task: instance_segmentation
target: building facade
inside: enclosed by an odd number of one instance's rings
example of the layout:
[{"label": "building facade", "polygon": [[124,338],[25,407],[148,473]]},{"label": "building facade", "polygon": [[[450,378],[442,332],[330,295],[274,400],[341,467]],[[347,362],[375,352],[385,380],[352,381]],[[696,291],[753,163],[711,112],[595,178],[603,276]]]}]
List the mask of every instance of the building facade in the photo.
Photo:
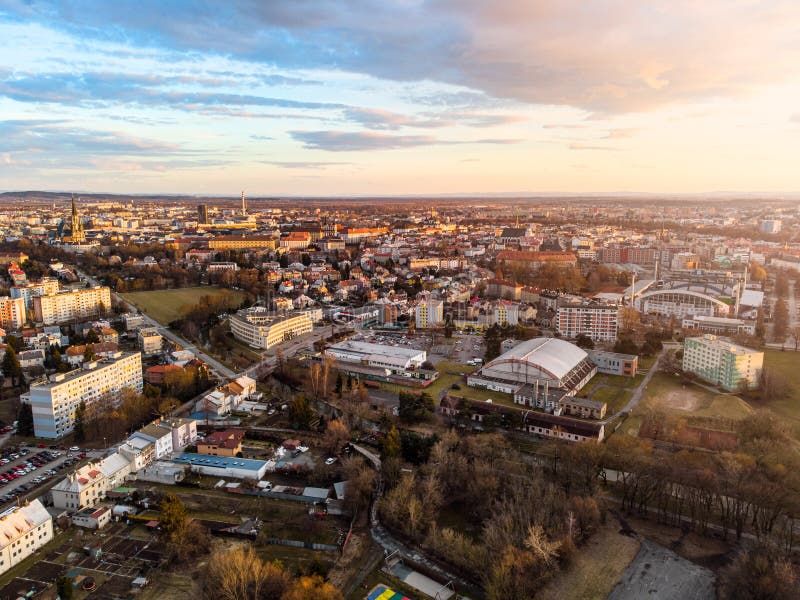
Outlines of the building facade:
[{"label": "building facade", "polygon": [[26,308],[24,298],[16,298],[4,296],[0,298],[0,327],[8,329],[20,329],[26,323]]},{"label": "building facade", "polygon": [[613,304],[597,303],[580,303],[564,302],[558,304],[556,318],[557,331],[564,337],[574,338],[580,335],[585,335],[596,341],[613,341],[617,339],[619,307]]},{"label": "building facade", "polygon": [[229,318],[230,329],[236,339],[256,348],[269,349],[287,340],[313,331],[313,321],[307,312],[291,313],[287,315],[276,315],[261,306],[240,310]]},{"label": "building facade", "polygon": [[143,387],[141,353],[119,353],[113,357],[102,361],[92,361],[84,364],[82,368],[71,372],[51,375],[48,381],[31,384],[29,392],[21,397],[22,402],[29,402],[32,407],[36,437],[55,439],[63,436],[72,431],[74,424],[75,412],[81,402],[89,404],[103,398],[115,397],[125,390],[131,390],[141,394]]},{"label": "building facade", "polygon": [[37,296],[33,298],[33,305],[36,321],[48,325],[57,324],[92,317],[103,313],[111,308],[111,299],[110,288],[103,286],[63,292],[47,296]]},{"label": "building facade", "polygon": [[52,517],[38,498],[22,506],[13,506],[0,513],[0,558],[0,573],[7,571],[37,551],[53,539]]},{"label": "building facade", "polygon": [[683,370],[699,377],[728,391],[735,391],[745,387],[752,389],[758,387],[759,379],[763,366],[764,352],[750,349],[733,343],[729,340],[706,333],[703,337],[686,338],[684,345]]}]

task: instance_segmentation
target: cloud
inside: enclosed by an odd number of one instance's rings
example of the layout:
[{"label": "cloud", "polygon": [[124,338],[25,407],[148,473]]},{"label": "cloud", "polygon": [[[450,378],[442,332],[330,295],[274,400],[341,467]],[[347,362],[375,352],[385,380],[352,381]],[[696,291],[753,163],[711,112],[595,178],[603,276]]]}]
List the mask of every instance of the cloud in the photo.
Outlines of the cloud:
[{"label": "cloud", "polygon": [[620,151],[621,149],[616,147],[601,145],[596,145],[581,143],[573,143],[569,145],[569,150],[576,150],[599,151]]},{"label": "cloud", "polygon": [[303,143],[304,148],[308,149],[332,151],[337,152],[352,151],[396,149],[437,144],[438,140],[431,136],[407,135],[391,135],[373,132],[314,131],[289,131],[292,138]]},{"label": "cloud", "polygon": [[607,134],[603,139],[625,139],[629,138],[633,136],[639,131],[638,128],[618,128],[609,130]]},{"label": "cloud", "polygon": [[[195,111],[215,109],[229,110],[233,107],[272,107],[298,109],[335,109],[346,108],[342,103],[306,101],[251,94],[244,94],[219,91],[196,91],[170,88],[176,82],[187,83],[184,77],[169,77],[103,72],[86,72],[82,73],[36,73],[8,74],[0,82],[0,95],[22,102],[51,103],[89,107],[106,106],[119,103],[135,106],[156,107],[167,107],[180,110]],[[207,79],[197,78],[191,83],[207,85]]]},{"label": "cloud", "polygon": [[287,169],[324,169],[331,166],[350,165],[350,162],[334,162],[312,161],[260,161],[264,164],[267,164]]},{"label": "cloud", "polygon": [[790,118],[790,122],[800,123],[800,113],[794,113]]},{"label": "cloud", "polygon": [[447,140],[425,135],[393,135],[380,132],[367,131],[363,132],[325,131],[301,131],[295,130],[289,132],[290,136],[297,141],[302,142],[305,149],[339,152],[354,151],[387,150],[435,145],[488,144],[514,144],[523,140],[515,139],[489,138],[472,140]]},{"label": "cloud", "polygon": [[300,2],[269,2],[246,0],[221,4],[211,0],[167,3],[148,0],[136,3],[65,1],[12,4],[4,9],[11,18],[36,21],[76,37],[227,56],[288,69],[332,69],[403,82],[439,82],[462,87],[477,95],[471,99],[500,98],[534,104],[567,105],[602,113],[640,111],[664,105],[746,94],[765,84],[781,83],[795,77],[800,48],[796,42],[796,24],[800,18],[800,5],[794,0],[764,2],[709,0],[705,2],[633,3],[616,0],[552,0],[488,3],[481,0],[410,2],[371,0]]},{"label": "cloud", "polygon": [[423,128],[436,128],[454,124],[453,121],[445,120],[437,118],[423,119],[416,118],[385,110],[365,108],[349,108],[343,111],[345,119],[354,122],[371,129],[375,129],[396,130],[402,127]]}]

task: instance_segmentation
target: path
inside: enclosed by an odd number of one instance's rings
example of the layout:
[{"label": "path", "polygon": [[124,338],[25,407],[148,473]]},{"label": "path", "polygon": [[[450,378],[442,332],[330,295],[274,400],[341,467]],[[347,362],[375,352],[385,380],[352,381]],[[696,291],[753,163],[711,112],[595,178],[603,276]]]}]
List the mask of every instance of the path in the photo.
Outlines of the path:
[{"label": "path", "polygon": [[378,486],[370,510],[370,532],[373,540],[383,548],[385,556],[396,552],[402,557],[406,557],[428,568],[446,582],[453,582],[464,589],[470,589],[476,586],[447,571],[417,550],[409,547],[389,533],[379,520],[377,507],[378,501],[383,494],[385,485],[381,475],[381,460],[378,454],[356,444],[352,444],[353,449],[369,460],[378,473]]},{"label": "path", "polygon": [[620,412],[626,412],[630,413],[633,409],[637,407],[641,400],[649,382],[657,371],[662,358],[667,350],[665,347],[659,354],[655,361],[649,369],[639,386],[635,389],[630,399],[622,409]]}]

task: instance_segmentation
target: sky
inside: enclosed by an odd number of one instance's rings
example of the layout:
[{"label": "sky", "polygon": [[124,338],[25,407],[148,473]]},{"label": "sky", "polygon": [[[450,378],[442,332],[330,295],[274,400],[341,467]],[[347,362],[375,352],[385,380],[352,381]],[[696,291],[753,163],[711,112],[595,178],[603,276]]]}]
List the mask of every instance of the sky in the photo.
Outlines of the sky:
[{"label": "sky", "polygon": [[151,0],[77,1],[0,0],[0,190],[70,190],[90,192],[285,195],[297,196],[587,192],[701,193],[722,191],[790,193],[800,191],[800,4],[797,0],[673,0],[669,2],[617,0],[393,0]]}]

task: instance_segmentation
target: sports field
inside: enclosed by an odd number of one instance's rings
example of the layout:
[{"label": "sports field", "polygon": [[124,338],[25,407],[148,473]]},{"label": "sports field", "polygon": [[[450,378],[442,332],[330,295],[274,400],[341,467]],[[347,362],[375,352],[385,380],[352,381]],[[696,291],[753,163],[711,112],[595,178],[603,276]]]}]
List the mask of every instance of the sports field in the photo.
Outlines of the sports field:
[{"label": "sports field", "polygon": [[209,286],[201,286],[164,290],[157,290],[127,293],[122,295],[125,300],[160,323],[166,325],[181,316],[183,310],[197,303],[202,296],[209,296],[230,295],[238,304],[245,297],[241,291],[225,289]]}]

